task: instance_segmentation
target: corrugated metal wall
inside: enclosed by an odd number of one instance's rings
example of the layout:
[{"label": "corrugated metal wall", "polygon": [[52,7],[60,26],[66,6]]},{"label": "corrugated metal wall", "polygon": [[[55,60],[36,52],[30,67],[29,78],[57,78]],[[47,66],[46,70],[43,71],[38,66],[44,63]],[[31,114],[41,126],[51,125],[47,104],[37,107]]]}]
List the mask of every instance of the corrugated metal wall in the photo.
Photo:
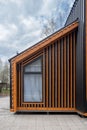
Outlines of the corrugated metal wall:
[{"label": "corrugated metal wall", "polygon": [[78,18],[79,22],[78,34],[77,38],[76,53],[76,105],[77,109],[84,112],[85,110],[86,95],[85,90],[85,27],[84,29],[85,25],[85,0],[76,0],[69,16],[67,20],[65,25],[68,25],[69,24]]}]

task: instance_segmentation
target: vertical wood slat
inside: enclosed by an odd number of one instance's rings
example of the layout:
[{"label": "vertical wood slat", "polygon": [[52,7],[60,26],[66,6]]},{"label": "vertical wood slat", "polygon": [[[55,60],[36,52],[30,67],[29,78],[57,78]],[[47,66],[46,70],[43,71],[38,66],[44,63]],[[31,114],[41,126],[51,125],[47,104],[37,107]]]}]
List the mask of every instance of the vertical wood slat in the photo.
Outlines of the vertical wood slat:
[{"label": "vertical wood slat", "polygon": [[[18,96],[19,98],[19,93],[18,89],[20,89],[16,86],[16,91],[17,89],[16,96],[17,96],[16,99],[18,99],[17,101],[15,102],[17,103],[16,106],[17,108],[19,105],[19,101]],[[19,74],[18,69],[18,64],[16,67],[16,74],[17,72],[16,81],[17,82],[16,85],[18,85],[19,85],[19,79],[18,78]]]},{"label": "vertical wood slat", "polygon": [[57,85],[58,89],[58,98],[57,96],[58,100],[58,106],[60,109],[60,41],[58,41],[58,49],[57,54],[58,52],[58,59],[57,66],[58,70],[57,68],[58,72],[57,71],[58,74],[58,78],[57,76],[58,80],[58,87]]},{"label": "vertical wood slat", "polygon": [[40,107],[42,107],[42,104],[40,104]]},{"label": "vertical wood slat", "polygon": [[64,51],[63,55],[64,65],[63,63],[64,67],[63,70],[64,74],[63,72],[64,76],[64,86],[63,84],[64,88],[64,97],[63,95],[64,99],[63,97],[64,102],[64,106],[66,109],[66,36],[64,39]]},{"label": "vertical wood slat", "polygon": [[63,38],[61,41],[61,61],[60,59],[61,65],[61,77],[60,75],[61,81],[61,86],[60,84],[61,90],[61,106],[63,109],[63,93],[64,95],[63,88],[63,83],[64,85],[63,80]]},{"label": "vertical wood slat", "polygon": [[30,104],[28,104],[28,107],[30,107]]},{"label": "vertical wood slat", "polygon": [[51,72],[52,74],[51,70],[52,72],[51,67],[51,46],[49,46],[49,107],[51,107],[51,97],[52,99],[51,90],[51,80],[52,82],[51,75],[52,77]]},{"label": "vertical wood slat", "polygon": [[74,66],[73,64],[74,68],[74,75],[73,82],[74,80],[73,86],[74,84],[73,88],[74,86],[74,109],[76,105],[75,106],[76,99],[76,95],[75,97],[76,89],[75,91],[76,87],[76,47],[75,43],[76,45],[75,41],[76,43],[75,35],[75,31],[74,33],[74,40],[73,47],[74,51],[73,49],[74,53],[74,57],[73,55],[74,59]]},{"label": "vertical wood slat", "polygon": [[45,74],[46,80],[46,107],[48,107],[48,46],[46,49],[46,76]]},{"label": "vertical wood slat", "polygon": [[11,64],[11,70],[12,78],[11,76],[12,85],[11,83],[12,87],[12,91],[11,89],[12,93],[12,109],[14,109],[14,77],[13,79],[14,73],[14,65],[12,61]]},{"label": "vertical wood slat", "polygon": [[19,65],[19,72],[18,70],[19,74],[19,107],[20,105],[20,84],[21,80],[20,77],[21,79],[20,74],[20,63]]},{"label": "vertical wood slat", "polygon": [[52,44],[52,107],[54,107],[54,44]]},{"label": "vertical wood slat", "polygon": [[72,34],[70,34],[70,106],[72,109]]},{"label": "vertical wood slat", "polygon": [[67,37],[67,106],[69,109],[69,104],[70,100],[69,95],[69,34]]},{"label": "vertical wood slat", "polygon": [[16,112],[17,106],[17,83],[16,74],[17,76],[16,64],[15,63],[13,64],[14,70],[14,75],[13,73],[14,77],[14,83],[13,81],[14,89],[14,112]]},{"label": "vertical wood slat", "polygon": [[45,85],[45,48],[43,51],[43,103],[44,101],[43,107],[45,107],[45,88],[46,90]]},{"label": "vertical wood slat", "polygon": [[34,104],[34,107],[36,107],[36,104]]},{"label": "vertical wood slat", "polygon": [[[33,107],[33,104],[31,104],[31,107]],[[38,106],[39,108],[39,103]]]},{"label": "vertical wood slat", "polygon": [[[23,94],[23,88],[22,79],[21,82],[21,91],[20,89],[21,93],[21,98],[20,96],[21,100],[21,107],[22,105],[22,100],[23,96],[22,98]],[[23,68],[21,63],[21,80],[23,76],[22,73],[23,75]]]},{"label": "vertical wood slat", "polygon": [[21,63],[20,65],[20,108],[21,106],[21,92],[22,94],[21,87],[21,77],[22,79],[21,74]]},{"label": "vertical wood slat", "polygon": [[54,91],[55,94],[54,95],[55,99],[54,97],[55,103],[55,107],[57,107],[57,95],[58,97],[57,90],[57,70],[58,72],[57,67],[57,59],[58,61],[57,56],[57,45],[58,43],[56,41],[54,49],[55,51],[54,50],[55,56],[54,60],[55,59],[54,63],[55,63],[54,69],[55,79],[54,77],[55,81],[54,80],[55,84],[54,82],[55,92]]}]

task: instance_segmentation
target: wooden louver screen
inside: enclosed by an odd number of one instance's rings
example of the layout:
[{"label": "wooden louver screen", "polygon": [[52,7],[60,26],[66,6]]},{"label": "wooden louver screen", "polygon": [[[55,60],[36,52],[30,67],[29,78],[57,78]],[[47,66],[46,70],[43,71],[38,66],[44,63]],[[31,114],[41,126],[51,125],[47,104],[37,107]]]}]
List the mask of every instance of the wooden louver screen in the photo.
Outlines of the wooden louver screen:
[{"label": "wooden louver screen", "polygon": [[[24,61],[18,64],[18,70],[17,74],[18,78],[17,96],[18,100],[17,103],[17,107],[21,107],[31,109],[31,108],[35,109],[37,108],[49,110],[52,108],[54,108],[57,110],[59,110],[59,108],[71,108],[71,109],[75,108],[75,87],[76,63],[76,30],[74,30],[74,31],[59,39],[51,43],[50,44],[50,45],[45,48],[38,53],[34,55],[28,59],[28,58]],[[42,88],[43,86],[43,92],[42,94],[43,98],[43,102],[41,103],[24,103],[23,100],[23,81],[22,83],[23,75],[23,66],[29,62],[33,60],[37,57],[41,56],[42,55],[43,57],[43,74],[42,79],[43,83]]]},{"label": "wooden louver screen", "polygon": [[76,55],[76,39],[75,32],[72,33],[66,36],[52,44],[44,50],[45,59],[45,63],[46,69],[44,70],[45,72],[45,96],[46,94],[45,98],[46,104],[45,102],[45,107],[60,108],[75,108],[75,79]]}]

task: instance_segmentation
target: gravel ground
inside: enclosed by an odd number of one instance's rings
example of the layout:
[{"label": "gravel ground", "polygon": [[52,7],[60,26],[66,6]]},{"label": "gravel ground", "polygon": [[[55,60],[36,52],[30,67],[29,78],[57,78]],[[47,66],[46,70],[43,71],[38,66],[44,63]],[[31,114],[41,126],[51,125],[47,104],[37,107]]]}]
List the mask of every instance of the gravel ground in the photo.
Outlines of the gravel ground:
[{"label": "gravel ground", "polygon": [[5,98],[0,97],[0,130],[87,130],[87,118],[81,118],[80,116],[73,114],[48,114],[50,115],[44,114],[15,114],[10,112],[9,109],[9,97],[3,97]]}]

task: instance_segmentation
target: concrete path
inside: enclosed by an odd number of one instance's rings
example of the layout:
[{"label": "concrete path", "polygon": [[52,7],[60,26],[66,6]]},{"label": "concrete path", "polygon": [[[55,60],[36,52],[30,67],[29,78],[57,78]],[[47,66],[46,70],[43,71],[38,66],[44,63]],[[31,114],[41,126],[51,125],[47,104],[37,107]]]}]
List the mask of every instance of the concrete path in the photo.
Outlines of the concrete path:
[{"label": "concrete path", "polygon": [[11,113],[10,114],[9,107],[9,97],[7,97],[1,98],[0,96],[0,130],[87,130],[87,118],[82,118],[77,115],[67,115],[53,114],[49,115],[43,114],[17,114],[19,115]]}]

